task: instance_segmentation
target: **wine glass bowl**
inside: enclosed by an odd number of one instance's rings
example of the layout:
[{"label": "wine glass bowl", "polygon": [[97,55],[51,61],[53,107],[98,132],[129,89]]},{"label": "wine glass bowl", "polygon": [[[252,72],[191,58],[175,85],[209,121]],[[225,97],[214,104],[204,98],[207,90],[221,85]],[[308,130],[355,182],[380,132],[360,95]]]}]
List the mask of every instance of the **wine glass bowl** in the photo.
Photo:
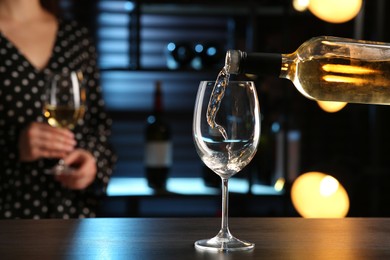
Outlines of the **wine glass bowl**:
[{"label": "wine glass bowl", "polygon": [[[43,113],[47,120],[48,124],[54,127],[65,128],[73,130],[79,120],[83,117],[85,110],[86,91],[83,83],[84,79],[81,71],[61,71],[63,72],[53,73],[48,76],[47,85],[44,97],[44,102]],[[45,172],[48,174],[58,175],[72,172],[72,169],[64,164],[64,160],[60,159],[57,165]]]},{"label": "wine glass bowl", "polygon": [[201,240],[195,242],[195,247],[199,249],[218,251],[225,251],[246,250],[254,248],[254,244],[240,240],[231,235],[228,225],[228,179],[243,169],[252,159],[256,152],[260,136],[260,109],[254,82],[250,81],[230,81],[226,80],[221,82],[217,80],[217,83],[213,81],[201,81],[198,91],[195,106],[193,124],[193,134],[195,146],[198,154],[205,165],[221,177],[222,183],[222,224],[219,233],[214,238]]}]

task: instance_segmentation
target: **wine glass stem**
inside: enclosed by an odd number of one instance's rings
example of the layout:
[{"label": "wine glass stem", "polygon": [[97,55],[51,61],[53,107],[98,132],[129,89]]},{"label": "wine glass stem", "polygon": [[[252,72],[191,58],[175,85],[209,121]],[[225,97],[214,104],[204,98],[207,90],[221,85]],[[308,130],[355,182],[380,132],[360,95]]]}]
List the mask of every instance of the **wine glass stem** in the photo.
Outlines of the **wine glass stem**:
[{"label": "wine glass stem", "polygon": [[228,186],[228,178],[222,178],[222,215],[221,230],[220,232],[225,236],[229,236],[230,234],[230,232],[228,226],[228,203],[229,199]]}]

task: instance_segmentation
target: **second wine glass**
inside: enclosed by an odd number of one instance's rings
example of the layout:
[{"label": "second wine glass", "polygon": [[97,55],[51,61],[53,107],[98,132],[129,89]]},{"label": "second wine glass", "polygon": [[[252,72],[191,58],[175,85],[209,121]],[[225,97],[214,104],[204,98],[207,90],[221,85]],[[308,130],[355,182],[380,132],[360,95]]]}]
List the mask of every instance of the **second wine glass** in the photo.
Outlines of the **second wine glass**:
[{"label": "second wine glass", "polygon": [[[71,130],[75,127],[78,121],[83,117],[85,110],[86,91],[83,83],[84,79],[83,75],[81,71],[62,71],[64,72],[53,73],[48,77],[44,103],[44,116],[46,117],[48,124],[54,127],[67,128]],[[52,174],[56,175],[63,174],[68,174],[72,172],[71,167],[67,166],[61,158],[53,168],[46,171],[47,174]]]},{"label": "second wine glass", "polygon": [[211,81],[202,81],[199,87],[196,100],[193,123],[193,135],[196,148],[198,154],[204,163],[213,171],[221,177],[222,181],[222,219],[221,228],[218,234],[214,238],[200,240],[195,242],[195,247],[199,249],[217,251],[232,251],[253,249],[254,244],[236,238],[230,233],[228,225],[228,179],[243,169],[252,159],[256,152],[260,136],[260,110],[254,82],[250,81],[217,82]]}]

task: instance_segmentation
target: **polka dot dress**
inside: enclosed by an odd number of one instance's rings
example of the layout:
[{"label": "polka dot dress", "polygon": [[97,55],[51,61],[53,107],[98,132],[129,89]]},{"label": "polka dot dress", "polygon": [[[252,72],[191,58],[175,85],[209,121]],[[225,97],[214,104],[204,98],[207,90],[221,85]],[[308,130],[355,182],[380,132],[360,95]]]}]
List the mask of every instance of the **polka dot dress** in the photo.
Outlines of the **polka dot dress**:
[{"label": "polka dot dress", "polygon": [[[107,141],[110,131],[111,122],[104,110],[104,105],[96,62],[95,50],[88,36],[88,31],[74,22],[60,21],[56,40],[49,63],[43,70],[37,70],[0,31],[0,218],[71,218],[94,217],[98,206],[99,197],[104,194],[112,171],[112,167],[116,159]],[[44,170],[49,168],[56,162],[46,159],[25,163],[18,160],[18,142],[20,131],[33,121],[45,122],[42,112],[42,98],[44,91],[46,75],[50,72],[64,70],[78,70],[82,70],[87,79],[88,96],[87,101],[88,106],[84,117],[73,130],[79,147],[89,151],[96,157],[98,172],[94,183],[85,190],[81,191],[74,191],[64,188],[49,175],[44,174]]]}]

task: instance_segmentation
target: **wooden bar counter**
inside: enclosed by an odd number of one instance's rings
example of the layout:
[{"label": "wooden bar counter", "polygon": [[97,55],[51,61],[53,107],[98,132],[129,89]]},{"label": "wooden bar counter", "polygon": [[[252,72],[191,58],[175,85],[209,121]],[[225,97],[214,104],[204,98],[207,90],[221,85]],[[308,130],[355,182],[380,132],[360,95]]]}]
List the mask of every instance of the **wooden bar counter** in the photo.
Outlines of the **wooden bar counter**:
[{"label": "wooden bar counter", "polygon": [[220,218],[97,218],[95,219],[69,220],[0,220],[0,259],[128,259],[146,260],[151,259],[181,259],[185,260],[194,259],[334,259],[390,259],[390,219],[382,218],[309,219],[293,218],[230,218],[229,224],[232,233],[239,238],[256,243],[255,249],[247,252],[209,253],[196,250],[193,245],[196,240],[213,236],[218,232],[220,224]]}]

